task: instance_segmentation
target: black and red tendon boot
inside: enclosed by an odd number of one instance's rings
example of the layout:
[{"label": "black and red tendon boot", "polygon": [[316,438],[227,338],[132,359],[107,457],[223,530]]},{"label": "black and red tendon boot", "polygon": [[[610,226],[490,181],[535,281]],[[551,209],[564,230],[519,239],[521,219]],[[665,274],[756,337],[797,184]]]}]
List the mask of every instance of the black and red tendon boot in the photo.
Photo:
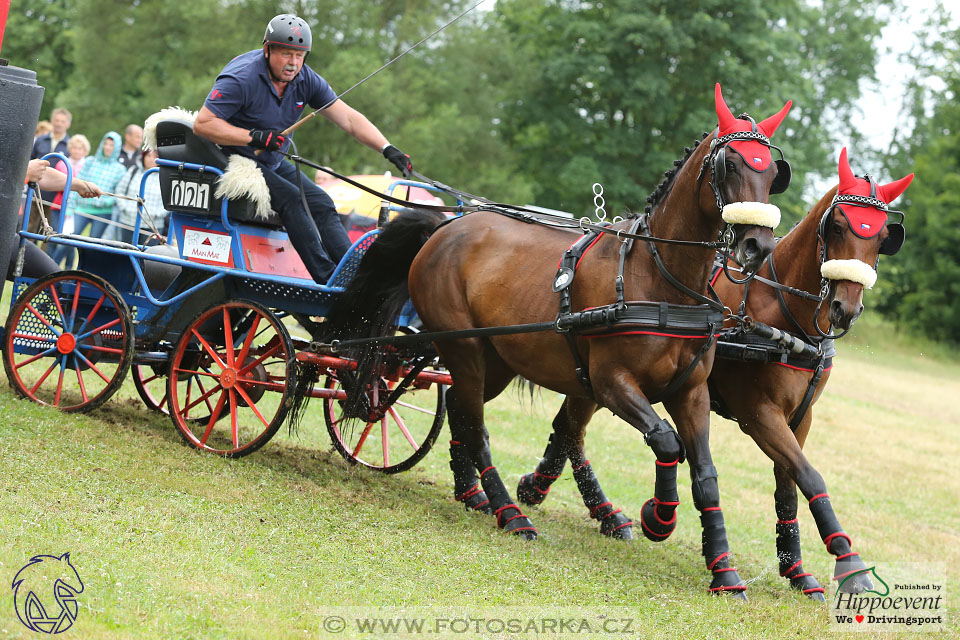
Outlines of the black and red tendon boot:
[{"label": "black and red tendon boot", "polygon": [[589,460],[585,460],[581,465],[574,466],[573,474],[584,503],[587,507],[592,518],[600,522],[600,534],[614,538],[624,540],[632,540],[632,529],[633,521],[623,513],[621,509],[615,508],[605,495],[590,465]]},{"label": "black and red tendon boot", "polygon": [[533,540],[537,538],[538,532],[529,519],[511,499],[498,473],[497,469],[493,466],[489,466],[480,471],[480,483],[489,496],[497,522],[497,526],[505,531],[519,536],[527,540]]},{"label": "black and red tendon boot", "polygon": [[827,493],[819,493],[809,499],[810,509],[818,528],[819,533],[828,552],[836,557],[833,580],[837,581],[841,592],[859,594],[874,587],[869,575],[869,571],[857,552],[852,552],[852,542],[850,536],[843,531],[834,512]]},{"label": "black and red tendon boot", "polygon": [[541,505],[546,498],[553,482],[561,476],[566,462],[566,456],[558,451],[559,447],[554,446],[554,438],[555,434],[551,434],[545,451],[534,472],[523,475],[518,483],[517,492],[517,498],[520,503],[527,505]]},{"label": "black and red tendon boot", "polygon": [[795,518],[787,520],[778,519],[776,526],[777,537],[776,541],[780,575],[788,579],[792,589],[799,591],[816,601],[825,601],[825,590],[812,574],[804,571],[802,562],[798,520]]},{"label": "black and red tendon boot", "polygon": [[455,440],[450,440],[450,452],[451,456],[450,467],[454,475],[455,485],[455,501],[463,502],[466,509],[493,515],[493,509],[486,494],[480,486],[475,467],[467,453],[465,445]]},{"label": "black and red tendon boot", "polygon": [[656,468],[655,491],[654,497],[645,502],[641,511],[641,525],[645,536],[650,540],[656,542],[665,540],[674,532],[677,521],[677,515],[676,511],[679,504],[679,499],[676,482],[679,457],[671,462],[655,461]]},{"label": "black and red tendon boot", "polygon": [[704,508],[701,513],[701,522],[703,529],[703,553],[708,571],[712,571],[712,580],[709,588],[710,592],[715,594],[728,593],[742,599],[746,600],[746,594],[747,586],[739,575],[737,568],[730,566],[730,554],[726,536],[722,512],[719,506]]}]

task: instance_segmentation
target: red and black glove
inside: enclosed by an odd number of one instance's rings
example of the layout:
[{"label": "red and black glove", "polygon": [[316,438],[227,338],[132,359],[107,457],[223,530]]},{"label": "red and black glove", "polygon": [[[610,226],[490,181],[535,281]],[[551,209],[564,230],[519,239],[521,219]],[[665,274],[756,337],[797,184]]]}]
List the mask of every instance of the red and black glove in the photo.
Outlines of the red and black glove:
[{"label": "red and black glove", "polygon": [[382,151],[383,156],[397,167],[404,177],[409,177],[412,170],[412,162],[410,156],[404,153],[390,143]]},{"label": "red and black glove", "polygon": [[281,149],[286,142],[287,138],[284,134],[275,130],[250,130],[252,139],[247,145],[251,147],[267,151],[276,151]]}]

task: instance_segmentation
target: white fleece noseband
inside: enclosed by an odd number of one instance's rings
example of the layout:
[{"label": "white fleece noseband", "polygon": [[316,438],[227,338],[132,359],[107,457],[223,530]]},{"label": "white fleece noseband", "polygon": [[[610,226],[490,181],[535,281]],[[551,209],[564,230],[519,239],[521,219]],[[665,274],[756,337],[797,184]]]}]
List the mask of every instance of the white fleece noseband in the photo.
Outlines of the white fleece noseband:
[{"label": "white fleece noseband", "polygon": [[742,224],[763,226],[771,228],[775,228],[779,225],[781,217],[780,209],[774,204],[756,202],[735,202],[724,206],[722,212],[722,219],[726,222],[732,224]]},{"label": "white fleece noseband", "polygon": [[862,261],[855,259],[835,259],[824,262],[821,266],[821,274],[823,278],[830,280],[846,280],[861,284],[867,289],[871,289],[877,280],[877,274],[873,267]]}]

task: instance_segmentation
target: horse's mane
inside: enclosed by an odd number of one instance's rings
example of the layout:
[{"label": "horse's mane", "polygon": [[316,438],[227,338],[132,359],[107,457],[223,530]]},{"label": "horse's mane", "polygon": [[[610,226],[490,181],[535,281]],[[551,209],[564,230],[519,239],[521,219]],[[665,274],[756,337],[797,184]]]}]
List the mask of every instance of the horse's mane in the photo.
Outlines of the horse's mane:
[{"label": "horse's mane", "polygon": [[[683,157],[673,162],[673,167],[664,174],[664,178],[656,188],[646,199],[647,204],[644,208],[644,213],[651,214],[654,208],[665,196],[668,192],[681,167],[684,165],[698,145],[711,134],[705,131],[700,138],[693,140],[693,147],[685,147]],[[632,213],[627,218],[635,218],[640,214],[636,213]]]}]

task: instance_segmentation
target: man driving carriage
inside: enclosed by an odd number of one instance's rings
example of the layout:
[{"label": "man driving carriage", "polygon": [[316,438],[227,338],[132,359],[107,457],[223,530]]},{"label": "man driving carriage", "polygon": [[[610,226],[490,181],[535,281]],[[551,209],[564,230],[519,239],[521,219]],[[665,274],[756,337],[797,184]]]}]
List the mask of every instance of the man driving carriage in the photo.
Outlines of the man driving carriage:
[{"label": "man driving carriage", "polygon": [[[306,104],[321,111],[327,118],[364,145],[380,152],[406,176],[412,169],[411,158],[392,145],[366,117],[339,99],[326,80],[304,63],[312,47],[312,36],[307,22],[293,15],[283,14],[273,18],[267,25],[262,48],[239,55],[228,63],[218,76],[194,122],[194,133],[223,146],[227,154],[240,154],[256,160],[270,190],[271,207],[277,212],[308,272],[316,282],[324,285],[351,243],[341,223],[332,199],[309,178],[301,173],[298,181],[297,170],[291,163],[283,161],[291,137],[281,132],[301,118]],[[304,198],[309,210],[304,209]]]}]

